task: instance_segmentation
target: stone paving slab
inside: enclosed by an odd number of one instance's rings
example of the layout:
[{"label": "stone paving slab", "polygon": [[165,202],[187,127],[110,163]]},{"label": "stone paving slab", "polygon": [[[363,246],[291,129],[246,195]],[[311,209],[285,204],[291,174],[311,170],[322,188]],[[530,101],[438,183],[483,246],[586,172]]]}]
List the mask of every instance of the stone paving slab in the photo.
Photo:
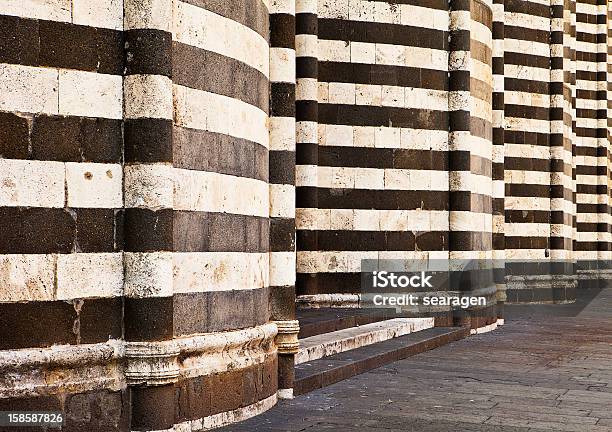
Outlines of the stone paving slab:
[{"label": "stone paving slab", "polygon": [[612,290],[603,291],[576,316],[554,316],[548,306],[546,315],[538,315],[536,307],[530,307],[527,314],[524,307],[515,317],[509,307],[505,326],[493,332],[474,336],[388,365],[299,397],[291,401],[285,401],[261,416],[221,429],[225,432],[308,432],[312,431],[375,432],[417,431],[422,432],[529,432],[552,431],[587,432],[612,432]]}]

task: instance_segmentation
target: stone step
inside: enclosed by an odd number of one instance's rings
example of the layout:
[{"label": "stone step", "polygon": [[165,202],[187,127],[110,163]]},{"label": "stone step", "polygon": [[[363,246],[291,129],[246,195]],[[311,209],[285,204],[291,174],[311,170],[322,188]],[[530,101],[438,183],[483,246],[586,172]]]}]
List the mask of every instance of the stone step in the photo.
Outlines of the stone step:
[{"label": "stone step", "polygon": [[297,318],[300,323],[300,327],[299,338],[301,339],[320,334],[341,330],[347,328],[354,327],[398,317],[396,313],[395,309],[374,309],[332,308],[320,308],[316,309],[297,309]]},{"label": "stone step", "polygon": [[294,395],[300,395],[324,387],[376,368],[438,347],[469,336],[469,329],[462,327],[434,327],[395,338],[340,353],[316,360],[296,365],[295,370],[296,375],[294,387]]},{"label": "stone step", "polygon": [[434,327],[434,318],[395,318],[386,320],[312,336],[300,340],[300,348],[295,357],[295,365],[355,349],[430,328]]}]

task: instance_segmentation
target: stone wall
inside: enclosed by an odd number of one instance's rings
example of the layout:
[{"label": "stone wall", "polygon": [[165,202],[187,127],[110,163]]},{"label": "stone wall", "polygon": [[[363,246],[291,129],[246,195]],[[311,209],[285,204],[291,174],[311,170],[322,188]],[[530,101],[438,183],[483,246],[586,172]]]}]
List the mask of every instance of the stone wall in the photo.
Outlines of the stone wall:
[{"label": "stone wall", "polygon": [[[294,306],[358,306],[361,259],[449,259],[489,261],[463,289],[491,297],[490,309],[446,318],[491,330],[502,313],[491,308],[509,302],[571,302],[577,287],[598,286],[608,278],[610,253],[610,156],[608,108],[608,7],[604,1],[524,0],[234,0],[6,0],[0,4],[0,409],[63,409],[67,414],[66,430],[197,430],[239,420],[273,407],[278,397],[291,397],[297,330]],[[534,259],[552,265],[558,275],[553,277],[532,263]]]},{"label": "stone wall", "polygon": [[[576,97],[575,106],[575,131],[576,227],[574,242],[575,257],[583,264],[579,283],[586,286],[599,286],[598,279],[609,279],[610,270],[609,266],[611,246],[610,227],[610,135],[608,129],[608,103],[607,83],[610,79],[607,70],[610,61],[607,54],[609,41],[608,34],[608,5],[604,0],[595,2],[577,2],[575,6],[575,64]],[[598,266],[592,265],[596,259]]]},{"label": "stone wall", "polygon": [[448,258],[449,203],[448,186],[448,5],[446,1],[390,3],[367,1],[330,0],[318,2],[318,74],[312,85],[318,84],[318,112],[313,112],[310,120],[317,129],[309,144],[316,156],[297,170],[297,235],[298,255],[297,294],[306,302],[356,304],[360,280],[361,259],[409,259],[427,257]]},{"label": "stone wall", "polygon": [[309,99],[311,122],[318,126],[308,146],[313,155],[307,165],[297,167],[297,301],[310,306],[342,305],[357,306],[359,301],[361,259],[421,259],[489,260],[493,258],[493,212],[497,214],[496,233],[503,233],[503,195],[499,173],[493,188],[493,157],[497,158],[496,173],[503,172],[503,151],[493,151],[492,4],[478,2],[414,1],[395,2],[331,0],[318,2],[317,15],[318,71],[311,84],[318,86],[318,94]]},{"label": "stone wall", "polygon": [[[317,2],[318,26],[311,27],[311,40],[318,45],[318,68],[309,79],[319,87],[308,99],[311,130],[318,126],[308,143],[309,160],[297,168],[297,301],[309,306],[358,306],[360,259],[415,258],[494,259],[497,300],[504,303],[507,289],[512,302],[573,302],[577,286],[576,273],[584,287],[607,275],[609,223],[608,142],[602,102],[607,24],[605,3],[520,1],[490,2],[398,2],[333,0]],[[507,287],[501,269],[506,259]]]}]

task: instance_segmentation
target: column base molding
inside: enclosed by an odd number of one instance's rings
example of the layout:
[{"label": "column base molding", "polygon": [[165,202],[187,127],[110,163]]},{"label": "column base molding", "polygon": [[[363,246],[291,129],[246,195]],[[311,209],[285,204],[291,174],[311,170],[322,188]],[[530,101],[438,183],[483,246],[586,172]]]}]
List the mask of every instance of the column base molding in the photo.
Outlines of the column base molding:
[{"label": "column base molding", "polygon": [[296,354],[299,349],[298,332],[299,334],[299,321],[295,320],[285,320],[281,321],[274,321],[278,330],[276,337],[276,342],[278,354]]}]

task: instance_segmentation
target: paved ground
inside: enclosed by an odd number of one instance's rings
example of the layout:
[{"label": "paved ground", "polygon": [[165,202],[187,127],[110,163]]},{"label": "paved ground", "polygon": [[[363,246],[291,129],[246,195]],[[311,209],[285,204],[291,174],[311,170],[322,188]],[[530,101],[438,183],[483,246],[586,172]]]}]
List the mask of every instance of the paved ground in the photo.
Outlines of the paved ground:
[{"label": "paved ground", "polygon": [[358,432],[383,431],[448,432],[479,431],[612,431],[612,289],[602,292],[581,311],[584,301],[575,306],[521,307],[510,310],[507,324],[497,331],[472,337],[392,364],[280,404],[265,414],[222,430],[235,432],[328,431]]}]

